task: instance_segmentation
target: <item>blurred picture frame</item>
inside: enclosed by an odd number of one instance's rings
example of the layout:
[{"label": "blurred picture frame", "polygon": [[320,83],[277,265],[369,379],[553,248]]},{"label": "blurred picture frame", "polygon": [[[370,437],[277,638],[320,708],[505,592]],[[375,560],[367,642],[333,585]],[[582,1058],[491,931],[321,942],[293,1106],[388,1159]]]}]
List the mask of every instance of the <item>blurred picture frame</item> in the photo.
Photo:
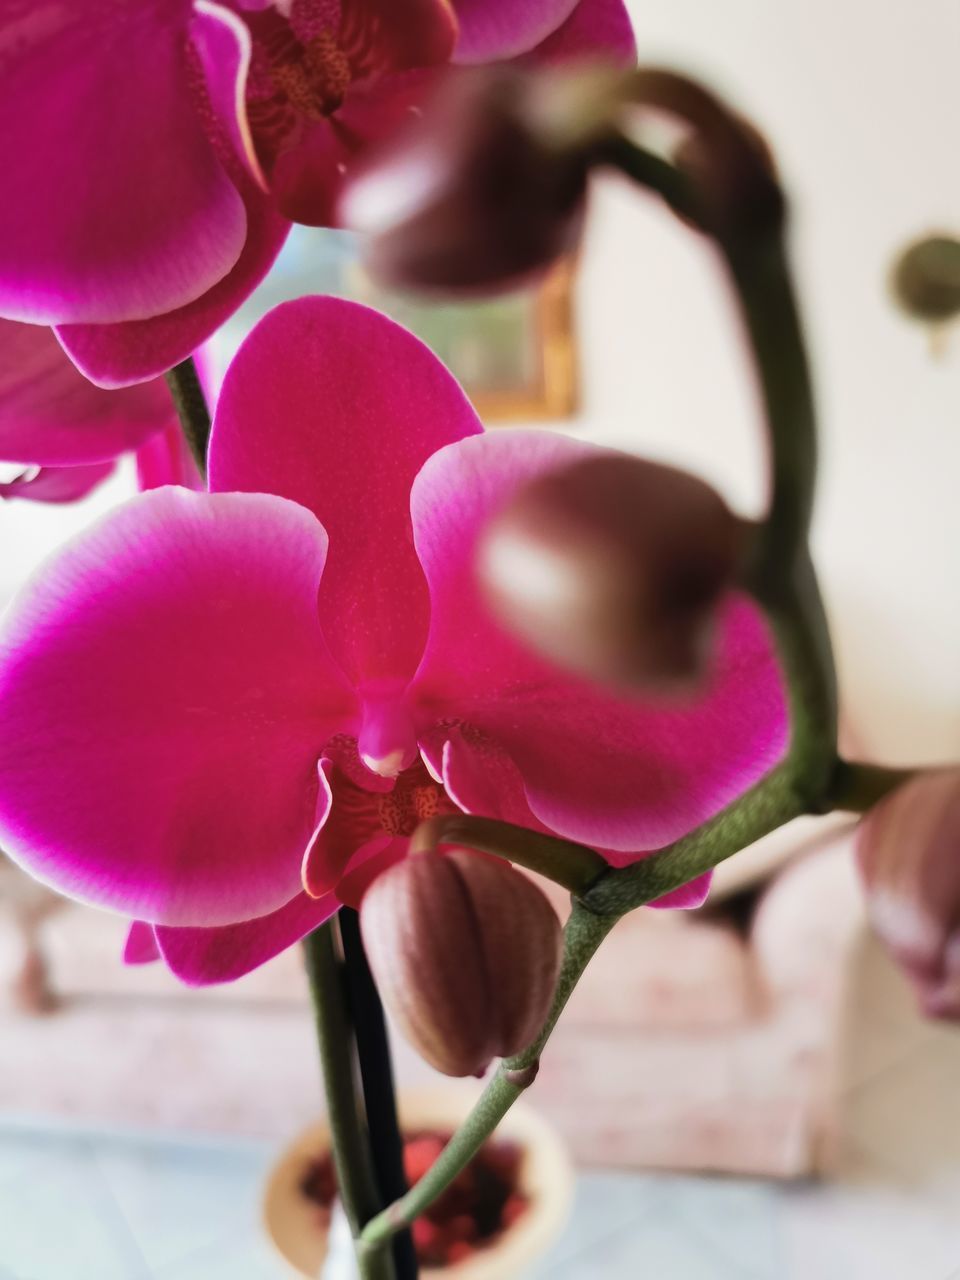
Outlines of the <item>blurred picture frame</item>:
[{"label": "blurred picture frame", "polygon": [[574,316],[574,265],[565,261],[534,286],[489,299],[451,302],[434,302],[383,290],[372,281],[360,265],[354,236],[334,230],[295,227],[271,272],[243,307],[227,322],[212,341],[214,364],[221,375],[248,330],[262,315],[281,302],[315,292],[358,300],[386,313],[422,338],[459,380],[486,425],[531,423],[570,418],[579,406],[579,385]]}]

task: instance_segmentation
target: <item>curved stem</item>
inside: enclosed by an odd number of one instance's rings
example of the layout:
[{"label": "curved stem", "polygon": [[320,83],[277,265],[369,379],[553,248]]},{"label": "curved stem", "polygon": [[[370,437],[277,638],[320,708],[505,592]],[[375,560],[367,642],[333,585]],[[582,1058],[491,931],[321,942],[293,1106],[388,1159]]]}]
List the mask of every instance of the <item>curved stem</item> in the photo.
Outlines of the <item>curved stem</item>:
[{"label": "curved stem", "polygon": [[435,1201],[474,1157],[513,1104],[536,1077],[540,1054],[587,964],[616,921],[614,917],[599,917],[576,903],[564,931],[564,957],[550,1013],[537,1039],[522,1053],[500,1064],[472,1110],[428,1172],[409,1192],[367,1223],[361,1234],[361,1256],[378,1254],[394,1234],[410,1224]]},{"label": "curved stem", "polygon": [[594,150],[596,163],[613,167],[647,190],[661,198],[673,212],[685,220],[696,221],[700,212],[696,190],[688,177],[665,157],[616,131],[604,139]]},{"label": "curved stem", "polygon": [[[335,924],[332,919],[312,932],[304,941],[327,1102],[332,1148],[340,1196],[354,1239],[358,1236],[362,1225],[378,1212],[380,1205],[368,1148],[366,1131],[356,1088],[353,1054],[353,1044],[335,935]],[[359,1260],[361,1280],[394,1280],[393,1256],[388,1251]]]},{"label": "curved stem", "polygon": [[815,811],[823,811],[837,759],[837,691],[832,649],[815,571],[809,554],[808,539],[814,497],[817,457],[814,401],[804,338],[782,234],[778,228],[748,245],[720,245],[745,325],[760,386],[771,447],[772,493],[769,512],[760,532],[747,573],[747,585],[764,609],[773,628],[787,685],[791,732],[788,761],[797,787]]},{"label": "curved stem", "polygon": [[765,554],[762,567],[767,572],[783,567],[783,552],[792,557],[806,542],[813,508],[817,462],[814,397],[801,321],[781,229],[776,227],[748,243],[719,244],[730,277],[755,364],[771,448],[772,498],[764,529]]},{"label": "curved stem", "polygon": [[584,897],[583,902],[592,911],[616,917],[659,898],[707,872],[729,857],[809,810],[795,786],[791,769],[784,763],[714,817],[671,845],[624,868],[609,870]]},{"label": "curved stem", "polygon": [[544,876],[577,895],[582,895],[610,866],[598,853],[584,845],[494,819],[464,814],[450,814],[428,819],[417,828],[410,842],[410,853],[425,852],[441,844],[463,844],[472,849],[502,857]]},{"label": "curved stem", "polygon": [[892,791],[903,785],[918,774],[921,770],[888,767],[856,762],[840,761],[833,777],[830,798],[830,808],[834,810],[845,810],[857,813],[865,813]]},{"label": "curved stem", "polygon": [[818,585],[805,544],[792,565],[783,565],[780,580],[755,578],[751,584],[753,594],[762,606],[774,633],[779,660],[785,677],[789,711],[790,737],[788,763],[796,786],[811,812],[829,812],[829,789],[837,763],[837,692],[832,650]]},{"label": "curved stem", "polygon": [[201,476],[206,477],[206,463],[211,424],[211,418],[193,357],[188,357],[166,373],[165,377],[180,421],[181,427]]}]

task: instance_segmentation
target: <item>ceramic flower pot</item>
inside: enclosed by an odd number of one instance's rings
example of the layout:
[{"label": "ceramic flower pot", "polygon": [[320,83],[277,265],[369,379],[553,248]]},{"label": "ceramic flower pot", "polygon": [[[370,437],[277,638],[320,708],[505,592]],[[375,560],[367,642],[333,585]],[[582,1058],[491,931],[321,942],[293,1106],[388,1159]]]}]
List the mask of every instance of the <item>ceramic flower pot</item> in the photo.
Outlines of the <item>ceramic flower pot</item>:
[{"label": "ceramic flower pot", "polygon": [[[528,1201],[526,1211],[501,1233],[462,1261],[440,1268],[422,1268],[423,1278],[467,1280],[509,1280],[520,1275],[547,1250],[566,1222],[572,1198],[573,1170],[567,1151],[551,1127],[529,1108],[515,1105],[499,1127],[497,1136],[522,1147],[518,1189]],[[328,1234],[318,1220],[316,1208],[305,1196],[300,1186],[309,1163],[329,1150],[329,1131],[326,1123],[317,1123],[302,1133],[280,1157],[267,1179],[263,1203],[264,1224],[273,1244],[297,1277],[318,1280],[328,1259]],[[435,1090],[404,1093],[398,1102],[404,1131],[451,1131],[464,1118],[476,1096],[475,1091],[442,1086]]]}]

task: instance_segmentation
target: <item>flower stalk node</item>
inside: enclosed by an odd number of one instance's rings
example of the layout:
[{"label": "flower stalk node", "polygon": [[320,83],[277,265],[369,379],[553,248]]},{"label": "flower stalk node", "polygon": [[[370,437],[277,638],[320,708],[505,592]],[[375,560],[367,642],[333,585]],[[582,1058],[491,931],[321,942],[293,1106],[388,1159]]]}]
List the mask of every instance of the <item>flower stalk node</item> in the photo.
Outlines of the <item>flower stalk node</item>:
[{"label": "flower stalk node", "polygon": [[532,1086],[538,1076],[540,1068],[540,1060],[538,1056],[531,1064],[521,1068],[504,1068],[504,1079],[512,1087],[522,1091]]}]

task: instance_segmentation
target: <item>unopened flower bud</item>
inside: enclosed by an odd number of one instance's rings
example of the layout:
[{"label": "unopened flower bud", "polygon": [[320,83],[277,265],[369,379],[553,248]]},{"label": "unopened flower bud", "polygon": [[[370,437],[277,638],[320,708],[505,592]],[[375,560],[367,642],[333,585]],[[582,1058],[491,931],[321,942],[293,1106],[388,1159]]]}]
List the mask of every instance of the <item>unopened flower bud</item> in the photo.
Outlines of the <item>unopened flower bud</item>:
[{"label": "unopened flower bud", "polygon": [[530,481],[492,521],[480,545],[478,569],[491,603],[504,622],[552,659],[603,682],[641,686],[686,684],[699,674],[706,660],[712,615],[721,593],[733,582],[746,529],[712,488],[695,477],[669,467],[612,452],[579,461]]},{"label": "unopened flower bud", "polygon": [[943,322],[960,315],[960,240],[955,235],[935,234],[916,241],[900,254],[894,265],[891,276],[891,290],[896,301],[904,311],[918,320],[930,322]]},{"label": "unopened flower bud", "polygon": [[562,942],[559,920],[546,897],[531,881],[502,860],[457,848],[447,853],[413,854],[380,875],[366,892],[361,905],[361,928],[370,966],[384,1001],[406,1038],[433,1067],[450,1076],[481,1075],[494,1057],[511,1056],[533,1041],[548,1013],[559,970]]},{"label": "unopened flower bud", "polygon": [[539,76],[504,66],[456,73],[446,82],[437,99],[414,126],[350,180],[340,204],[343,225],[366,234],[365,264],[375,279],[389,286],[441,292],[507,288],[546,268],[577,245],[582,226],[590,150],[581,138],[557,137],[555,131],[542,127],[543,101],[550,73]]},{"label": "unopened flower bud", "polygon": [[960,1020],[960,767],[917,776],[886,797],[861,822],[858,835],[858,859],[867,894],[868,912],[875,930],[915,986],[925,1012],[934,1016]]}]

